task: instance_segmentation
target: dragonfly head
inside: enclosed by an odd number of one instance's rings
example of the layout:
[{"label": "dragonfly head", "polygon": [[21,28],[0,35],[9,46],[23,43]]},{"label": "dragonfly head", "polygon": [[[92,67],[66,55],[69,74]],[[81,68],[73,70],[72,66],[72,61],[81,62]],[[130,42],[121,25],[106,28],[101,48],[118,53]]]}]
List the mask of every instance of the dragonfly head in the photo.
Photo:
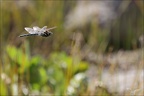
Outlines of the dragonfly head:
[{"label": "dragonfly head", "polygon": [[49,35],[53,35],[53,33],[49,31],[48,33]]}]

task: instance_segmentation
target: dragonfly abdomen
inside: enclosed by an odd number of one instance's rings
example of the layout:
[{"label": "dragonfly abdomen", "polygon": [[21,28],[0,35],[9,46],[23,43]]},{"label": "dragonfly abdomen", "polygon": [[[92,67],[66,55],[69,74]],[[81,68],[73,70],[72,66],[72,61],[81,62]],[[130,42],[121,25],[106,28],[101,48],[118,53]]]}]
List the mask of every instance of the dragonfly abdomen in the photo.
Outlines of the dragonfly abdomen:
[{"label": "dragonfly abdomen", "polygon": [[20,37],[31,36],[35,36],[39,34],[24,34],[19,36]]}]

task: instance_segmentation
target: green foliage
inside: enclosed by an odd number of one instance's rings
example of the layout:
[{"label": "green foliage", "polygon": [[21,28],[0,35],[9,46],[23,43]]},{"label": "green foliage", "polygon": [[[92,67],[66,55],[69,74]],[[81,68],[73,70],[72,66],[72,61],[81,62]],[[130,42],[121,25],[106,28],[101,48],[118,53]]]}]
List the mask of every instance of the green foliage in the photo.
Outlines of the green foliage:
[{"label": "green foliage", "polygon": [[14,62],[11,64],[18,64],[19,68],[19,73],[22,73],[29,67],[30,63],[29,65],[29,60],[28,55],[24,54],[21,49],[17,49],[13,46],[7,46],[6,50],[10,60],[10,62]]},{"label": "green foliage", "polygon": [[[57,52],[51,53],[49,57],[47,58],[43,58],[40,56],[32,56],[31,59],[27,51],[24,52],[21,48],[17,48],[9,45],[6,49],[7,54],[5,58],[9,60],[10,67],[9,70],[13,70],[17,69],[18,71],[11,74],[11,76],[10,76],[12,81],[14,82],[18,82],[15,80],[12,80],[13,79],[14,79],[14,76],[18,76],[18,80],[25,82],[25,86],[29,85],[31,86],[30,89],[32,93],[35,90],[39,91],[42,94],[46,93],[49,94],[66,94],[67,89],[70,84],[71,79],[74,78],[75,75],[81,72],[82,74],[88,68],[88,64],[86,62],[79,60],[79,62],[75,63],[74,62],[74,57],[73,59],[70,55],[69,57],[65,52]],[[28,44],[25,48],[26,51],[28,47],[27,48]],[[19,86],[24,84],[19,84],[21,85],[16,85]],[[78,83],[77,86],[79,83],[80,81],[76,83]],[[21,77],[22,79],[22,80],[20,79]]]}]

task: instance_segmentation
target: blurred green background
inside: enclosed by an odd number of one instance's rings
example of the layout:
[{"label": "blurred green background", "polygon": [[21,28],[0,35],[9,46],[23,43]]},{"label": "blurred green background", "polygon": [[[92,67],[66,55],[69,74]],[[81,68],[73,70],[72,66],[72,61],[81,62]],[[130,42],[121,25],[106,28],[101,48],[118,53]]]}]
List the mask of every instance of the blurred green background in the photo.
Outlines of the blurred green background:
[{"label": "blurred green background", "polygon": [[[91,90],[89,87],[88,78],[86,73],[89,68],[93,63],[86,57],[90,53],[98,53],[103,55],[121,50],[134,50],[138,49],[142,47],[142,42],[138,39],[143,33],[143,1],[130,0],[126,2],[123,0],[119,1],[109,2],[113,7],[108,10],[98,10],[97,12],[97,7],[92,7],[97,5],[89,5],[91,4],[99,4],[99,1],[91,1],[49,0],[39,0],[35,1],[23,0],[18,1],[16,0],[1,0],[0,3],[0,57],[0,75],[1,73],[0,82],[0,95],[21,95],[19,96],[26,95],[42,95],[70,95],[74,96],[91,95]],[[27,37],[23,38],[17,37],[21,34],[27,33],[24,29],[24,27],[32,27],[34,26],[39,26],[40,28],[44,26],[52,27],[57,26],[57,28],[51,31],[55,34],[48,38],[40,37]],[[92,93],[97,94],[105,96],[110,96],[114,93],[109,92],[105,87],[100,88]],[[96,63],[94,63],[97,67],[102,69],[97,70],[100,76],[104,66]],[[108,6],[99,5],[101,9]],[[114,14],[111,13],[107,14],[111,10]],[[101,1],[103,3],[108,3],[104,1]],[[87,8],[89,9],[84,9],[82,8]],[[107,15],[103,14],[106,13]]]}]

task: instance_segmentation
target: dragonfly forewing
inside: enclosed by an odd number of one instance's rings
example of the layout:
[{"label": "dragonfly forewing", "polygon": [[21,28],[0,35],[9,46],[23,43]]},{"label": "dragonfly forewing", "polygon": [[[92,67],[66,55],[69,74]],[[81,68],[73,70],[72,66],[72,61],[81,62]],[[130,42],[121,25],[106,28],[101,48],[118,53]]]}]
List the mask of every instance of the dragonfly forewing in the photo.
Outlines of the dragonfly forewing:
[{"label": "dragonfly forewing", "polygon": [[56,28],[56,25],[55,27],[49,28],[47,29],[48,31]]},{"label": "dragonfly forewing", "polygon": [[24,28],[28,33],[32,34],[36,32],[31,28],[26,27]]},{"label": "dragonfly forewing", "polygon": [[42,29],[37,26],[34,26],[33,29],[35,31],[40,31]]}]

